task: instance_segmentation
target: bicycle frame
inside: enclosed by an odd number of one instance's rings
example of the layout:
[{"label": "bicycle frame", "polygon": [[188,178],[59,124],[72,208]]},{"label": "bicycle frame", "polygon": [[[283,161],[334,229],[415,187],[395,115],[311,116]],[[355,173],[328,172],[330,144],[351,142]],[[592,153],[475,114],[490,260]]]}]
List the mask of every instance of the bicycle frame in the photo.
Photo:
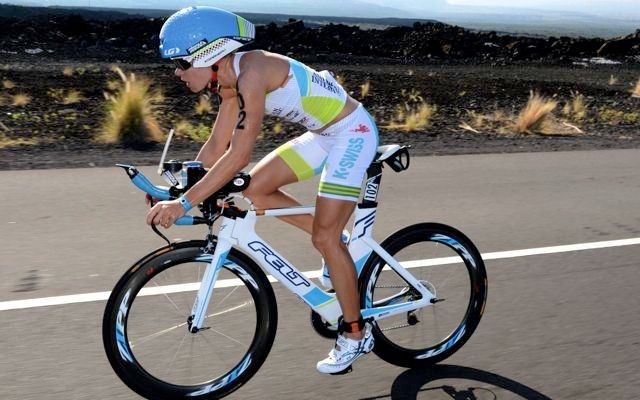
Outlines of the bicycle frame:
[{"label": "bicycle frame", "polygon": [[[300,298],[316,312],[334,326],[342,313],[336,295],[332,293],[328,293],[321,289],[254,232],[258,217],[271,217],[314,213],[315,207],[293,207],[286,208],[258,210],[254,209],[247,211],[243,217],[223,217],[218,234],[218,241],[211,260],[206,269],[192,309],[192,330],[201,329],[206,313],[206,308],[213,293],[217,276],[231,248],[235,247],[250,257],[267,272]],[[422,296],[419,300],[409,301],[401,301],[402,294],[375,302],[373,307],[360,310],[363,318],[376,320],[432,305],[433,294],[375,241],[372,237],[372,232],[377,210],[376,200],[380,178],[379,174],[368,177],[365,195],[369,200],[363,200],[356,209],[349,250],[357,270],[359,276],[367,260],[374,251],[414,289]]]}]

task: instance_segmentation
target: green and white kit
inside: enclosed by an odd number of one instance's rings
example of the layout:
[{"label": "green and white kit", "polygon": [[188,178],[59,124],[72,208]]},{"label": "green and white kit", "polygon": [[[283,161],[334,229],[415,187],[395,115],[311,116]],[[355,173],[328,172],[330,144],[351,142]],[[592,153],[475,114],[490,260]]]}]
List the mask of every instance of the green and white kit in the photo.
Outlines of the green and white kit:
[{"label": "green and white kit", "polygon": [[[329,71],[318,72],[295,60],[288,58],[290,67],[289,78],[283,86],[266,94],[265,114],[282,118],[305,126],[309,131],[279,147],[274,152],[286,162],[301,181],[321,173],[318,195],[326,197],[358,202],[362,182],[367,169],[374,157],[378,144],[378,132],[375,122],[362,105],[341,120],[325,129],[322,129],[337,117],[343,109],[347,100],[347,94],[344,89],[333,77]],[[240,73],[240,59],[244,53],[236,53],[234,59],[234,69],[237,77]]]}]

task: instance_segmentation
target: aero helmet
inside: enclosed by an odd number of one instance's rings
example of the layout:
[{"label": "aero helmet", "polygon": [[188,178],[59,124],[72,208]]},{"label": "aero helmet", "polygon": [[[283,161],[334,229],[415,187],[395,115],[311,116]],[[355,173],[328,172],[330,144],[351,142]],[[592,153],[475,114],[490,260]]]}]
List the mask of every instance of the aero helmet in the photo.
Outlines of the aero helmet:
[{"label": "aero helmet", "polygon": [[237,15],[218,8],[202,6],[182,9],[170,16],[163,25],[160,32],[160,44],[159,48],[162,58],[177,59],[183,59],[195,67],[207,67],[213,65],[225,56],[254,40],[255,36],[255,28],[252,23]]}]

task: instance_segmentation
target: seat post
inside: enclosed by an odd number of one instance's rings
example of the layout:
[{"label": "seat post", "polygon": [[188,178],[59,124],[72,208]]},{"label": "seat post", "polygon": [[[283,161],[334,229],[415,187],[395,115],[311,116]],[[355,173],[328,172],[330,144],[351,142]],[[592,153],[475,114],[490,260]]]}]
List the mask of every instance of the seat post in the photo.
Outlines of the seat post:
[{"label": "seat post", "polygon": [[382,165],[380,161],[373,161],[367,169],[367,176],[366,183],[364,187],[364,192],[362,200],[358,206],[360,208],[373,208],[377,207],[377,197],[380,186],[382,171]]}]

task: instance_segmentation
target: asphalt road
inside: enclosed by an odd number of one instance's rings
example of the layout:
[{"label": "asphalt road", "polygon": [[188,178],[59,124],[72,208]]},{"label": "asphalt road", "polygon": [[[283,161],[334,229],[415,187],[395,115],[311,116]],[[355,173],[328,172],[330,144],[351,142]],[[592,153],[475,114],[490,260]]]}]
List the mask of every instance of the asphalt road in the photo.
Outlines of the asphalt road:
[{"label": "asphalt road", "polygon": [[[486,261],[489,278],[489,295],[485,314],[474,336],[459,352],[431,371],[413,371],[391,366],[371,354],[356,364],[353,373],[340,377],[322,376],[315,371],[315,363],[326,355],[333,343],[316,335],[308,324],[308,309],[278,284],[274,285],[279,305],[279,330],[269,358],[253,379],[230,397],[240,399],[463,399],[551,398],[556,399],[632,399],[640,394],[640,271],[640,244],[627,244],[588,250],[560,249],[537,255],[513,255]],[[0,399],[131,399],[139,398],[121,383],[110,368],[102,349],[100,325],[105,302],[99,301],[14,309],[9,301],[109,291],[126,268],[147,252],[163,244],[144,224],[145,206],[143,197],[118,168],[0,172]],[[375,235],[379,239],[406,225],[420,221],[437,221],[453,225],[467,234],[484,254],[505,251],[640,238],[640,150],[430,157],[414,158],[410,169],[398,175],[386,168]],[[258,230],[293,263],[308,271],[317,269],[319,260],[306,237],[275,220],[268,220]],[[312,201],[316,180],[291,186],[290,191],[306,202]],[[203,237],[200,227],[170,229],[171,238]],[[151,175],[153,168],[142,168]]]}]

